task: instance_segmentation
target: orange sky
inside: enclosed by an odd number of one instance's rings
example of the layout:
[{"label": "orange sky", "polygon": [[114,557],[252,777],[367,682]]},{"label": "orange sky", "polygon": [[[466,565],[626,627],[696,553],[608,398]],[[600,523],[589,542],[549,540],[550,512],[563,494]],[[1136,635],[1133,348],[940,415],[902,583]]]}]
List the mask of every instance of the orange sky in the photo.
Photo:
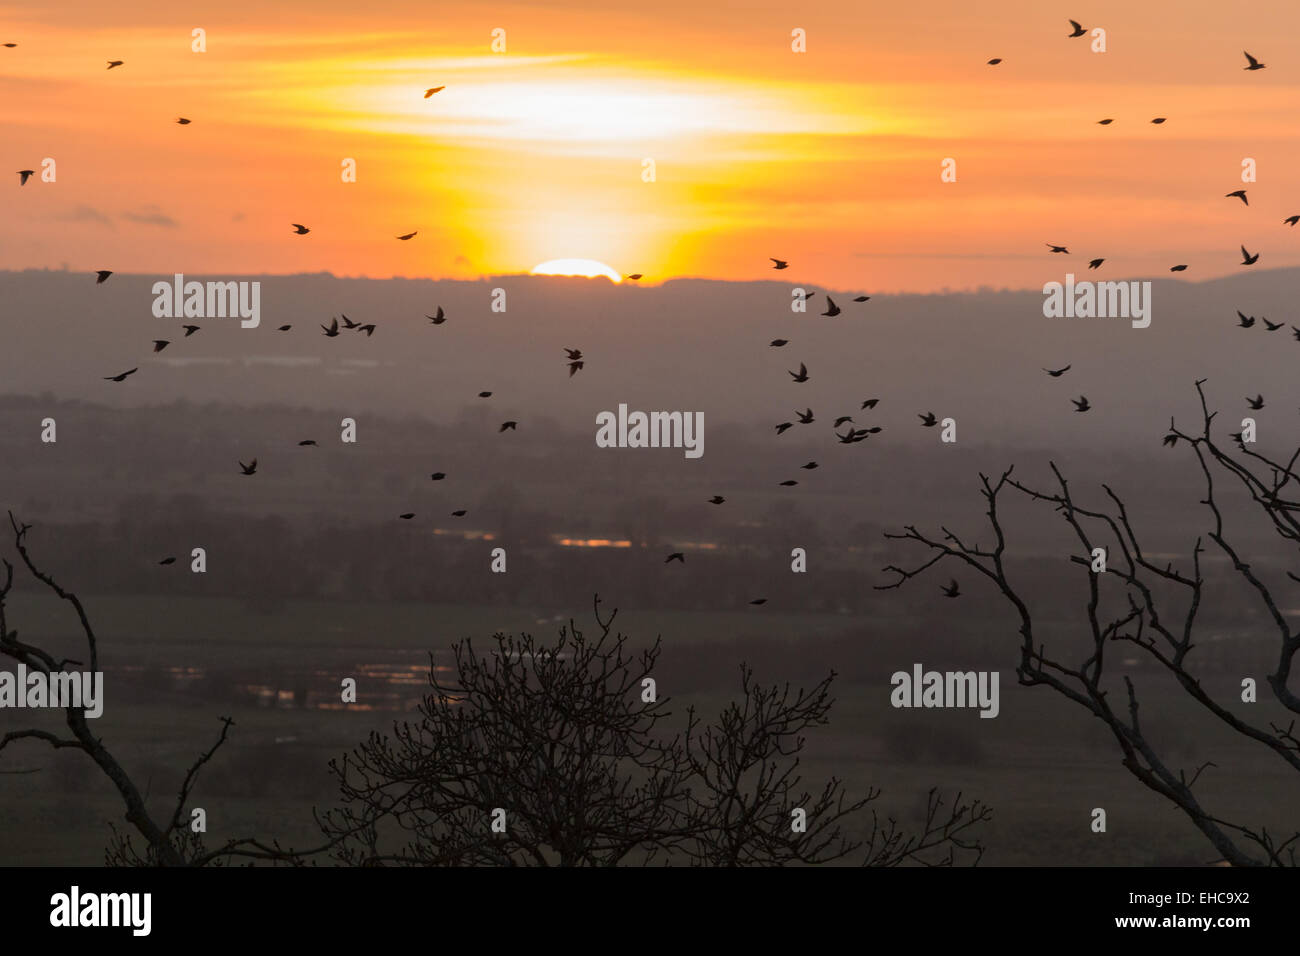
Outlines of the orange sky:
[{"label": "orange sky", "polygon": [[[1188,263],[1187,280],[1238,272],[1239,243],[1261,253],[1261,268],[1300,264],[1300,234],[1280,222],[1300,210],[1297,98],[1300,3],[1101,2],[1063,8],[1038,0],[902,3],[656,3],[432,4],[228,0],[219,4],[74,2],[0,5],[0,60],[0,195],[0,269],[39,267],[169,273],[333,272],[338,275],[467,277],[527,270],[549,258],[588,257],[655,282],[677,276],[774,278],[767,255],[790,259],[789,279],[867,292],[1037,286],[1102,255],[1112,276],[1167,275],[1170,264]],[[1067,39],[1067,16],[1107,30],[1107,53],[1091,53],[1089,38]],[[57,182],[19,185],[9,171],[38,167],[46,156],[57,161]],[[1242,158],[1258,161],[1258,183],[1241,183]],[[807,31],[808,53],[790,52],[792,29]],[[939,181],[944,157],[957,160],[957,183]],[[191,53],[192,28],[206,30],[207,53]],[[357,160],[357,183],[340,181],[343,158]],[[492,29],[506,30],[506,53],[490,51]],[[1044,241],[1069,245],[1073,257],[1047,256]],[[643,159],[656,161],[656,182],[642,182]],[[1246,48],[1268,68],[1244,72]],[[1252,205],[1222,197],[1244,186]],[[289,222],[307,223],[310,236],[293,236]],[[425,87],[448,87],[426,101]]]}]

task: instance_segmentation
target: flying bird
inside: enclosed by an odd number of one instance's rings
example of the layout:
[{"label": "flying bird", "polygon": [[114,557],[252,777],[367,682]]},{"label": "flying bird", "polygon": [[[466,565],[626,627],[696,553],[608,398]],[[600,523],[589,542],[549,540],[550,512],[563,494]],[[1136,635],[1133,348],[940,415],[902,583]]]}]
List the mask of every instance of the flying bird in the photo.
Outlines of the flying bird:
[{"label": "flying bird", "polygon": [[851,416],[840,416],[835,420],[833,424],[833,428],[837,428],[841,425],[847,422],[852,422],[853,420]]},{"label": "flying bird", "polygon": [[788,344],[788,340],[778,338],[773,340],[769,343],[771,347],[782,347]]},{"label": "flying bird", "polygon": [[572,378],[578,370],[584,368],[584,361],[573,361],[568,364],[569,370],[569,377]]},{"label": "flying bird", "polygon": [[328,337],[336,337],[339,335],[338,320],[334,318],[329,326],[322,325],[320,326],[324,331],[324,335]]},{"label": "flying bird", "polygon": [[859,303],[868,301],[872,297],[864,295],[860,295],[853,299],[854,302]]},{"label": "flying bird", "polygon": [[1245,205],[1249,205],[1246,192],[1244,189],[1239,189],[1225,195],[1225,198],[1230,198],[1235,197],[1240,199]]},{"label": "flying bird", "polygon": [[97,270],[97,280],[96,284],[103,284],[113,273],[111,270]]},{"label": "flying bird", "polygon": [[403,241],[409,240],[417,235],[419,231],[415,231],[410,233],[398,236],[396,238]]},{"label": "flying bird", "polygon": [[1166,117],[1158,117],[1154,118],[1150,121],[1151,124],[1158,125],[1162,124],[1166,122]]},{"label": "flying bird", "polygon": [[827,297],[828,307],[827,311],[822,313],[821,315],[827,317],[833,317],[840,314],[841,310],[828,295]]},{"label": "flying bird", "polygon": [[874,398],[863,401],[860,409],[865,409],[874,408],[878,404],[879,400]]},{"label": "flying bird", "polygon": [[958,597],[960,593],[958,583],[953,578],[947,586],[941,586],[941,589],[944,595],[949,598],[954,598]]},{"label": "flying bird", "polygon": [[502,423],[499,429],[499,433],[503,432],[508,429],[512,430],[516,430],[517,422],[515,421],[507,421]]},{"label": "flying bird", "polygon": [[937,418],[933,412],[928,412],[918,416],[922,421],[923,427],[934,427],[937,423]]},{"label": "flying bird", "polygon": [[1097,125],[1109,125],[1114,122],[1114,118],[1106,118],[1097,122]]},{"label": "flying bird", "polygon": [[446,320],[444,311],[440,305],[437,309],[436,315],[429,317],[426,313],[426,318],[430,319],[431,323],[436,325],[443,324]]},{"label": "flying bird", "polygon": [[446,88],[445,85],[427,89],[424,94],[424,98],[426,99]]},{"label": "flying bird", "polygon": [[709,503],[716,505],[719,505],[725,502],[725,497],[719,495],[715,495],[708,499]]},{"label": "flying bird", "polygon": [[1249,254],[1243,244],[1241,250],[1243,257],[1242,265],[1253,265],[1258,259],[1260,254],[1258,253],[1253,255]]},{"label": "flying bird", "polygon": [[341,314],[341,316],[345,329],[354,329],[360,327],[360,323],[355,322],[349,319],[345,314]]},{"label": "flying bird", "polygon": [[819,467],[818,463],[815,461],[810,461],[804,465],[799,467],[805,470],[811,470],[815,469]]},{"label": "flying bird", "polygon": [[1087,412],[1091,407],[1089,402],[1085,396],[1081,396],[1079,400],[1071,400],[1075,407],[1076,412]]},{"label": "flying bird", "polygon": [[106,61],[108,64],[107,69],[110,70],[116,67],[123,65],[125,61],[117,60],[112,60],[110,61]]},{"label": "flying bird", "polygon": [[462,517],[468,513],[465,509],[461,509],[451,512],[451,516]]},{"label": "flying bird", "polygon": [[1068,37],[1073,38],[1085,35],[1088,32],[1076,21],[1070,19],[1069,22],[1073,28],[1072,32],[1068,34]]},{"label": "flying bird", "polygon": [[767,602],[767,598],[759,598],[759,599],[750,600],[749,605],[760,606]]},{"label": "flying bird", "polygon": [[377,327],[374,323],[367,324],[358,326],[358,331],[363,332],[370,338]]},{"label": "flying bird", "polygon": [[20,177],[20,186],[25,185],[29,178],[33,175],[35,171],[30,169],[17,171],[17,173]]},{"label": "flying bird", "polygon": [[1266,327],[1268,331],[1276,331],[1283,327],[1284,323],[1273,323],[1261,316],[1261,320]]},{"label": "flying bird", "polygon": [[786,480],[779,483],[781,486],[788,487],[797,485],[799,483],[795,480]]},{"label": "flying bird", "polygon": [[399,514],[399,518],[406,520],[412,519],[416,514],[412,512]]},{"label": "flying bird", "polygon": [[789,263],[787,261],[769,257],[774,264],[774,270],[783,270],[788,268]]},{"label": "flying bird", "polygon": [[316,446],[317,442],[314,440],[304,440],[297,443],[301,447],[312,446]]},{"label": "flying bird", "polygon": [[626,279],[634,281],[641,279],[644,275],[636,272],[635,274],[629,274],[625,276]]},{"label": "flying bird", "polygon": [[[793,423],[787,422],[776,425],[775,429],[778,435],[782,433],[786,430],[793,427]],[[1297,338],[1300,339],[1300,332],[1297,332]]]},{"label": "flying bird", "polygon": [[489,391],[482,391],[478,393],[477,397],[484,398],[488,398],[492,396],[493,392]]},{"label": "flying bird", "polygon": [[1254,316],[1249,317],[1245,316],[1239,309],[1237,313],[1239,317],[1239,328],[1249,328],[1254,326],[1256,320]]},{"label": "flying bird", "polygon": [[1265,405],[1265,403],[1261,393],[1253,399],[1248,397],[1245,399],[1252,410],[1261,410]]},{"label": "flying bird", "polygon": [[1045,243],[1049,248],[1051,253],[1069,254],[1069,250],[1064,246],[1054,245],[1049,243]]},{"label": "flying bird", "polygon": [[283,325],[278,327],[277,331],[284,332],[289,331],[292,327],[291,323],[290,325]]},{"label": "flying bird", "polygon": [[684,554],[681,552],[673,552],[665,559],[664,563],[668,563],[675,560],[680,563],[684,563]]},{"label": "flying bird", "polygon": [[1162,444],[1171,447],[1175,446],[1178,439],[1177,435],[1172,433],[1165,436],[1162,440]]},{"label": "flying bird", "polygon": [[257,464],[257,459],[253,458],[249,464],[242,463],[242,459],[239,463],[243,475],[247,476],[252,475],[256,472]]},{"label": "flying bird", "polygon": [[126,378],[138,371],[138,368],[134,368],[130,370],[115,376],[105,377],[105,380],[116,382],[122,382],[126,380]]},{"label": "flying bird", "polygon": [[809,378],[806,367],[802,362],[798,373],[787,370],[792,377],[795,383],[800,383],[807,382]]},{"label": "flying bird", "polygon": [[432,481],[433,480],[436,481],[445,479],[446,474],[442,472],[435,472],[430,475]]},{"label": "flying bird", "polygon": [[800,423],[804,424],[808,424],[814,421],[813,411],[809,408],[801,412],[796,409],[796,415]]},{"label": "flying bird", "polygon": [[14,48],[18,45],[15,43],[10,43],[4,43],[3,46],[7,48]]},{"label": "flying bird", "polygon": [[304,225],[296,223],[291,223],[292,226],[296,234],[301,235],[308,234],[311,230]]},{"label": "flying bird", "polygon": [[1180,272],[1184,271],[1189,267],[1185,264],[1176,265],[1169,270],[1172,272]]},{"label": "flying bird", "polygon": [[185,333],[185,337],[189,337],[202,328],[196,325],[183,325],[182,328]]},{"label": "flying bird", "polygon": [[1248,65],[1242,69],[1249,71],[1255,71],[1265,68],[1266,65],[1258,61],[1251,55],[1247,52],[1243,50],[1243,54],[1246,58],[1248,62]]},{"label": "flying bird", "polygon": [[1091,269],[1096,269],[1100,267],[1103,263],[1105,261],[1104,258],[1097,258],[1089,261],[1088,268]]},{"label": "flying bird", "polygon": [[192,120],[184,117],[180,117],[175,121],[179,125],[188,125],[192,123]]},{"label": "flying bird", "polygon": [[1283,220],[1284,224],[1287,224],[1293,227],[1300,221],[1300,215],[1293,215]]},{"label": "flying bird", "polygon": [[566,353],[567,359],[571,361],[577,361],[582,359],[583,357],[581,349],[571,349],[567,347],[563,349]]},{"label": "flying bird", "polygon": [[1056,378],[1062,376],[1067,371],[1071,369],[1072,365],[1067,365],[1067,366],[1054,370],[1044,368],[1043,370],[1052,377]]},{"label": "flying bird", "polygon": [[1002,62],[1002,58],[993,58],[987,61],[987,65],[994,66],[998,65]]},{"label": "flying bird", "polygon": [[177,559],[173,556],[162,559],[162,560],[158,562],[160,566],[164,566],[174,564]]},{"label": "flying bird", "polygon": [[153,340],[153,352],[156,353],[160,352],[170,344],[170,340]]}]

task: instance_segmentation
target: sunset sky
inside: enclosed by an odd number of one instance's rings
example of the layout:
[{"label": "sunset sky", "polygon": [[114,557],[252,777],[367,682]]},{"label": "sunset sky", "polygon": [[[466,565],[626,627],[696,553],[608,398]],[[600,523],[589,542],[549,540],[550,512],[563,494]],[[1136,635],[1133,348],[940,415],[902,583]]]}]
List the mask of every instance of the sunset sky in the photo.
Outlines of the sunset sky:
[{"label": "sunset sky", "polygon": [[[327,272],[349,276],[471,277],[527,271],[550,258],[591,258],[654,283],[681,276],[774,279],[767,256],[791,260],[790,279],[867,292],[1037,286],[1105,256],[1110,277],[1168,275],[1169,265],[1188,262],[1188,281],[1239,272],[1239,244],[1262,253],[1259,268],[1300,265],[1300,233],[1281,222],[1300,211],[1299,2],[1086,2],[1069,8],[1035,0],[802,3],[570,2],[538,4],[244,0],[186,5],[151,0],[124,5],[78,2],[0,5],[0,69],[0,267],[208,274]],[[1091,53],[1091,38],[1068,39],[1067,17],[1107,30],[1107,53]],[[19,184],[12,171],[39,167],[45,156],[57,161],[57,182]],[[1258,183],[1241,183],[1242,158],[1258,161]],[[957,183],[940,182],[943,158],[957,160]],[[208,52],[191,53],[191,30],[204,28]],[[341,182],[341,162],[356,159],[357,183]],[[791,52],[793,29],[807,31],[807,53]],[[506,53],[491,52],[492,29],[506,30]],[[1072,257],[1048,256],[1044,242],[1067,244]],[[655,160],[656,182],[642,182],[643,159]],[[1246,73],[1244,48],[1268,65]],[[1223,194],[1246,187],[1249,208]],[[310,236],[293,235],[291,221],[309,225]]]}]

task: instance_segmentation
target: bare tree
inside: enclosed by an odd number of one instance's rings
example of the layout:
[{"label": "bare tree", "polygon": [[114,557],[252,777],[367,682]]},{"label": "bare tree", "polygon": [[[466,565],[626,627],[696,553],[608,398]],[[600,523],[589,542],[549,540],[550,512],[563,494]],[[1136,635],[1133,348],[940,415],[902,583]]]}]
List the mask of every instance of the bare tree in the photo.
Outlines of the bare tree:
[{"label": "bare tree", "polygon": [[[1010,606],[1019,622],[1020,658],[1017,674],[1021,685],[1047,687],[1102,720],[1122,752],[1125,768],[1146,786],[1177,806],[1232,865],[1295,865],[1300,831],[1283,837],[1222,818],[1203,805],[1193,791],[1199,777],[1211,764],[1177,770],[1146,733],[1139,718],[1139,697],[1132,678],[1123,674],[1123,700],[1112,703],[1109,692],[1117,687],[1107,651],[1115,642],[1135,650],[1171,678],[1200,709],[1253,745],[1264,748],[1292,769],[1300,772],[1300,742],[1294,724],[1261,726],[1248,722],[1203,687],[1193,654],[1200,633],[1197,627],[1206,582],[1202,574],[1203,537],[1197,537],[1183,570],[1153,560],[1144,552],[1124,501],[1107,485],[1102,486],[1109,504],[1099,508],[1086,508],[1076,500],[1065,477],[1053,462],[1054,487],[1042,491],[1014,479],[1009,468],[996,480],[980,474],[993,546],[970,545],[944,526],[933,536],[910,525],[887,538],[916,542],[929,551],[928,560],[907,569],[893,564],[885,569],[898,577],[879,589],[899,588],[940,563],[964,565],[985,578]],[[1296,470],[1300,448],[1284,464],[1247,448],[1240,434],[1231,436],[1238,452],[1229,454],[1212,437],[1212,420],[1200,379],[1196,384],[1202,411],[1201,428],[1194,433],[1183,432],[1172,421],[1164,444],[1189,446],[1200,468],[1210,526],[1205,535],[1256,599],[1276,637],[1273,672],[1266,678],[1279,705],[1300,715],[1300,699],[1288,687],[1293,660],[1300,645],[1300,634],[1289,626],[1277,603],[1276,588],[1286,582],[1252,566],[1240,553],[1225,528],[1218,477],[1237,487],[1284,541],[1300,549],[1300,475]],[[1082,567],[1084,610],[1084,657],[1076,663],[1066,661],[1059,646],[1051,653],[1036,632],[1027,597],[1008,574],[1008,544],[1000,506],[1007,494],[1056,510],[1083,550],[1070,559]],[[1099,545],[1118,557],[1104,574],[1093,573],[1092,555]]]},{"label": "bare tree", "polygon": [[[836,778],[813,790],[803,787],[798,767],[806,730],[827,723],[832,675],[811,690],[758,686],[742,665],[742,696],[706,727],[691,707],[679,732],[667,732],[669,697],[659,697],[652,681],[661,643],[635,653],[612,627],[616,611],[602,619],[598,597],[594,611],[600,634],[589,640],[571,621],[549,645],[530,636],[497,634],[490,652],[481,655],[468,640],[455,645],[456,682],[445,685],[432,666],[419,720],[396,723],[390,735],[378,733],[330,765],[340,788],[340,806],[318,817],[327,836],[338,841],[337,857],[353,865],[647,865],[661,863],[736,865],[833,862],[862,850],[866,864],[977,862],[983,849],[969,834],[990,812],[979,804],[956,802],[944,813],[944,801],[932,791],[924,829],[913,834],[866,811],[880,791],[850,801]],[[848,828],[858,821],[870,832],[857,839]]]},{"label": "bare tree", "polygon": [[[0,739],[0,752],[22,740],[40,741],[55,749],[68,749],[85,753],[113,784],[124,805],[129,831],[115,830],[105,858],[108,865],[205,866],[237,860],[294,863],[329,846],[299,853],[253,838],[233,839],[212,850],[205,847],[202,835],[190,831],[186,811],[200,772],[226,742],[234,720],[220,717],[222,725],[216,740],[186,772],[170,815],[163,819],[151,813],[140,790],[114,754],[91,729],[84,707],[69,705],[63,710],[67,736],[37,728],[8,731]],[[54,674],[71,673],[67,668],[88,666],[89,672],[100,673],[99,641],[81,600],[36,565],[27,548],[27,536],[32,525],[22,524],[9,512],[15,547],[24,567],[38,581],[73,608],[81,628],[87,660],[59,659],[43,648],[20,640],[17,632],[9,629],[6,610],[14,579],[14,564],[3,558],[4,579],[0,589],[0,653],[48,679]],[[140,851],[133,844],[132,834],[144,842]]]}]

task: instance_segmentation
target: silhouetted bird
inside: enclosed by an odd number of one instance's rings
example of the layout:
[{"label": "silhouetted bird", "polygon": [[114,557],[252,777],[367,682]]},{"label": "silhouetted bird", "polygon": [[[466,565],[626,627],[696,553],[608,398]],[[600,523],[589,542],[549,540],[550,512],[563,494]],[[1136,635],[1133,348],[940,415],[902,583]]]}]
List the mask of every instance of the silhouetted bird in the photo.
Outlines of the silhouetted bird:
[{"label": "silhouetted bird", "polygon": [[788,487],[797,485],[799,483],[795,480],[786,480],[779,483],[782,486]]},{"label": "silhouetted bird", "polygon": [[947,586],[941,586],[941,589],[944,595],[949,598],[954,598],[958,597],[960,593],[958,583],[953,578]]},{"label": "silhouetted bird", "polygon": [[1184,271],[1189,267],[1185,264],[1176,265],[1169,270],[1172,272],[1180,272]]},{"label": "silhouetted bird", "polygon": [[994,66],[998,65],[1002,62],[1002,58],[994,58],[987,61],[987,65]]},{"label": "silhouetted bird", "polygon": [[436,325],[443,324],[446,320],[444,311],[440,305],[435,316],[428,316],[426,313],[426,318],[430,319],[431,323]]},{"label": "silhouetted bird", "polygon": [[811,470],[815,469],[819,467],[818,463],[815,461],[811,461],[800,467],[805,470]]},{"label": "silhouetted bird", "polygon": [[301,235],[308,234],[311,230],[304,225],[296,223],[291,224],[296,234]]},{"label": "silhouetted bird", "polygon": [[1300,341],[1300,329],[1292,325],[1293,334],[1294,338],[1298,341]]},{"label": "silhouetted bird", "polygon": [[187,125],[191,124],[192,120],[183,117],[179,117],[176,121],[177,124],[182,125]]},{"label": "silhouetted bird", "polygon": [[1247,52],[1243,50],[1243,54],[1246,58],[1248,62],[1247,66],[1243,68],[1244,70],[1251,71],[1259,70],[1265,68],[1266,65],[1258,61],[1251,55]]},{"label": "silhouetted bird", "polygon": [[25,185],[29,178],[34,174],[34,170],[27,169],[25,170],[16,171],[20,178],[20,186]]},{"label": "silhouetted bird", "polygon": [[840,416],[835,420],[833,424],[833,428],[837,428],[846,422],[852,422],[853,420],[851,416]]},{"label": "silhouetted bird", "polygon": [[[793,427],[793,423],[787,422],[776,425],[775,429],[778,435],[782,433],[786,430]],[[1300,332],[1297,333],[1297,338],[1300,338]]]},{"label": "silhouetted bird", "polygon": [[708,499],[709,503],[716,505],[719,505],[725,502],[725,497],[719,495],[715,495]]},{"label": "silhouetted bird", "polygon": [[445,89],[445,85],[427,89],[424,94],[424,98],[429,98],[436,93],[441,91],[441,90]]},{"label": "silhouetted bird", "polygon": [[354,329],[359,327],[361,323],[354,322],[348,318],[345,314],[341,314],[341,316],[345,329]]},{"label": "silhouetted bird", "polygon": [[571,378],[577,373],[575,372],[584,368],[584,362],[580,361],[574,361],[569,363],[569,377]]},{"label": "silhouetted bird", "polygon": [[782,270],[787,268],[789,263],[786,261],[770,257],[769,258],[774,264],[774,270]]},{"label": "silhouetted bird", "polygon": [[417,235],[419,231],[415,231],[410,233],[398,236],[396,238],[403,241],[409,240]]},{"label": "silhouetted bird", "polygon": [[798,417],[799,423],[806,424],[812,423],[814,419],[813,411],[809,408],[801,412],[796,409],[796,416]]},{"label": "silhouetted bird", "polygon": [[1287,224],[1293,227],[1300,221],[1300,215],[1293,215],[1283,220],[1284,224]]},{"label": "silhouetted bird", "polygon": [[1249,205],[1246,192],[1244,189],[1239,189],[1225,195],[1225,198],[1231,198],[1235,197],[1240,199],[1245,205]]},{"label": "silhouetted bird", "polygon": [[1247,397],[1246,400],[1249,406],[1253,410],[1259,410],[1263,408],[1265,404],[1261,394],[1256,396],[1254,399]]},{"label": "silhouetted bird", "polygon": [[759,599],[750,600],[749,605],[760,606],[767,602],[767,598],[759,598]]},{"label": "silhouetted bird", "polygon": [[432,481],[437,481],[445,479],[446,474],[441,472],[435,472],[430,475]]},{"label": "silhouetted bird", "polygon": [[841,310],[828,295],[827,297],[828,307],[827,311],[823,312],[822,315],[826,317],[833,317],[840,314]]},{"label": "silhouetted bird", "polygon": [[1237,313],[1239,317],[1239,328],[1249,328],[1254,326],[1256,320],[1254,316],[1249,317],[1245,316],[1239,309]]},{"label": "silhouetted bird", "polygon": [[1283,327],[1284,323],[1273,323],[1261,316],[1261,320],[1269,332],[1270,331],[1276,331]]},{"label": "silhouetted bird", "polygon": [[371,337],[376,328],[375,323],[368,323],[370,324],[360,325],[357,330],[365,333],[367,337]]},{"label": "silhouetted bird", "polygon": [[1087,412],[1091,407],[1089,402],[1086,398],[1086,396],[1082,396],[1077,400],[1071,400],[1075,407],[1076,412]]},{"label": "silhouetted bird", "polygon": [[517,430],[517,421],[507,421],[502,423],[499,429],[499,433],[503,432],[508,429],[511,430]]},{"label": "silhouetted bird", "polygon": [[1109,125],[1114,122],[1113,118],[1106,118],[1097,122],[1098,125]]},{"label": "silhouetted bird", "polygon": [[1074,38],[1085,35],[1087,31],[1076,21],[1070,19],[1069,22],[1073,28],[1071,34],[1070,32],[1067,37]]},{"label": "silhouetted bird", "polygon": [[160,352],[167,347],[171,343],[167,340],[153,340],[153,352],[156,353]]},{"label": "silhouetted bird", "polygon": [[102,284],[114,273],[109,270],[97,270],[97,280],[96,284]]},{"label": "silhouetted bird", "polygon": [[874,408],[878,404],[879,400],[875,398],[863,401],[860,409],[865,409]]},{"label": "silhouetted bird", "polygon": [[923,427],[934,427],[937,423],[937,418],[934,413],[929,412],[918,416],[922,421]]},{"label": "silhouetted bird", "polygon": [[126,378],[138,371],[138,368],[134,368],[130,370],[115,376],[105,377],[105,380],[107,380],[120,383],[126,380]]},{"label": "silhouetted bird", "polygon": [[855,438],[856,432],[851,429],[846,435],[841,435],[837,432],[834,433],[841,443],[854,443],[860,439]]},{"label": "silhouetted bird", "polygon": [[337,337],[339,334],[338,321],[335,317],[329,326],[321,325],[321,327],[324,331],[324,335],[328,337]]},{"label": "silhouetted bird", "polygon": [[1072,364],[1067,366],[1054,370],[1044,368],[1043,370],[1052,377],[1059,377],[1072,368]]},{"label": "silhouetted bird", "polygon": [[1162,117],[1153,118],[1150,122],[1151,124],[1158,125],[1162,124],[1166,122],[1166,118]]},{"label": "silhouetted bird", "polygon": [[16,43],[8,42],[3,44],[4,47],[9,48],[14,48],[18,45]]},{"label": "silhouetted bird", "polygon": [[292,327],[292,325],[283,325],[278,327],[277,331],[284,332],[289,331]]},{"label": "silhouetted bird", "polygon": [[634,274],[630,274],[625,276],[626,279],[634,281],[641,279],[643,276],[643,274],[638,273]]},{"label": "silhouetted bird", "polygon": [[1172,433],[1165,436],[1162,440],[1162,444],[1171,447],[1175,446],[1178,439],[1177,435]]},{"label": "silhouetted bird", "polygon": [[864,295],[861,295],[854,298],[853,301],[859,303],[868,301],[872,297]]},{"label": "silhouetted bird", "polygon": [[182,328],[185,333],[185,337],[189,337],[202,328],[196,325],[183,325]]},{"label": "silhouetted bird", "polygon": [[800,383],[807,382],[809,378],[806,367],[802,362],[798,373],[787,370],[792,377],[795,383]]},{"label": "silhouetted bird", "polygon": [[113,60],[111,61],[107,61],[108,64],[107,69],[110,70],[116,67],[123,65],[125,61],[117,60]]},{"label": "silhouetted bird", "polygon": [[771,347],[782,347],[788,344],[788,340],[778,338],[773,340],[769,343]]},{"label": "silhouetted bird", "polygon": [[477,397],[484,398],[488,398],[492,396],[493,392],[489,391],[482,391],[478,393]]},{"label": "silhouetted bird", "polygon": [[174,564],[176,560],[175,556],[162,559],[159,563],[160,566],[164,566]]},{"label": "silhouetted bird", "polygon": [[461,517],[465,516],[468,512],[464,509],[462,509],[451,512],[451,516]]},{"label": "silhouetted bird", "polygon": [[312,446],[316,446],[317,442],[314,440],[303,440],[298,443],[299,447]]},{"label": "silhouetted bird", "polygon": [[399,515],[399,518],[406,520],[410,520],[414,517],[415,513],[410,512]]},{"label": "silhouetted bird", "polygon": [[1253,265],[1258,259],[1260,254],[1258,253],[1253,255],[1249,254],[1243,244],[1241,250],[1243,257],[1242,265]]},{"label": "silhouetted bird", "polygon": [[253,458],[249,464],[244,464],[241,459],[239,463],[243,475],[247,476],[252,475],[256,472],[257,464],[257,459]]},{"label": "silhouetted bird", "polygon": [[1061,246],[1045,243],[1049,248],[1051,253],[1065,254],[1069,254],[1069,250],[1065,246]]},{"label": "silhouetted bird", "polygon": [[664,563],[668,563],[675,560],[680,563],[684,563],[684,554],[681,552],[673,552],[665,559]]},{"label": "silhouetted bird", "polygon": [[577,349],[564,348],[567,358],[572,361],[582,360],[583,356],[581,350]]},{"label": "silhouetted bird", "polygon": [[1089,261],[1088,268],[1091,269],[1096,269],[1100,267],[1103,263],[1105,261],[1104,258],[1097,258]]}]

